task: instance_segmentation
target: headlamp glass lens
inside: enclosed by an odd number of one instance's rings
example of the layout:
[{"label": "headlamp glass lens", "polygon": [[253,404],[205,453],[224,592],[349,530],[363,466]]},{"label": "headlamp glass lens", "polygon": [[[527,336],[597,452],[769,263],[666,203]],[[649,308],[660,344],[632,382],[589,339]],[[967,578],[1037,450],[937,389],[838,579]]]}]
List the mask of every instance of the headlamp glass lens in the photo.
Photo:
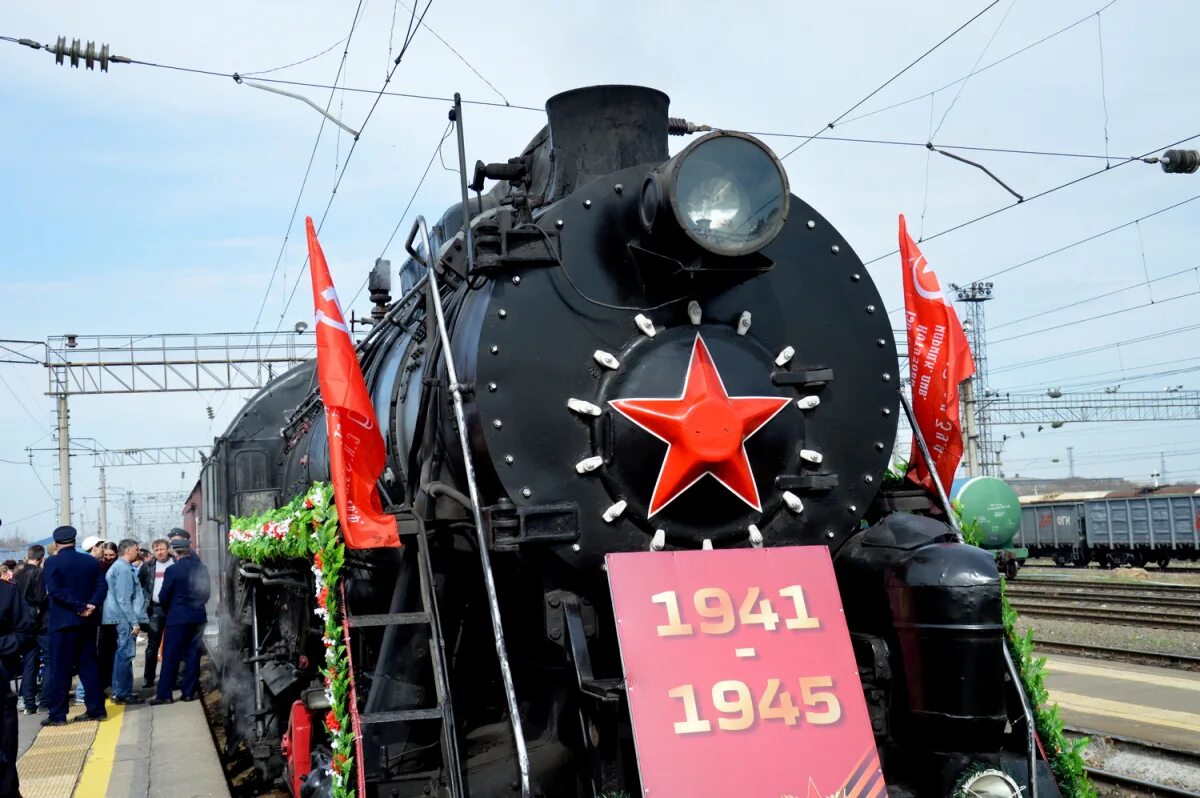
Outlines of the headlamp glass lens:
[{"label": "headlamp glass lens", "polygon": [[693,240],[717,254],[738,255],[756,251],[771,241],[782,227],[786,205],[784,180],[774,159],[753,142],[735,136],[718,136],[703,142],[687,155],[679,166],[675,186],[679,220]]}]

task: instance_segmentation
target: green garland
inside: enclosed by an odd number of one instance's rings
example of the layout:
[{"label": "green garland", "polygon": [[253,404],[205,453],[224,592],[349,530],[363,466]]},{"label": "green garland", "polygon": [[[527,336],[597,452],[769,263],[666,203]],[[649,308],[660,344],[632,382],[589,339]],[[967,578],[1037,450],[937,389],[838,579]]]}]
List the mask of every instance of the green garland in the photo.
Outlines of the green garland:
[{"label": "green garland", "polygon": [[325,667],[321,670],[325,684],[325,692],[331,708],[324,718],[332,749],[331,773],[333,783],[332,798],[356,798],[353,786],[354,742],[350,712],[350,674],[347,654],[341,635],[341,612],[338,604],[340,572],[344,561],[344,544],[340,536],[332,486],[317,482],[306,492],[280,508],[250,517],[232,517],[228,535],[229,551],[236,557],[259,564],[282,559],[311,559],[317,608],[313,611],[324,621]]},{"label": "green garland", "polygon": [[1066,738],[1058,705],[1050,701],[1044,682],[1046,658],[1033,655],[1033,629],[1029,629],[1022,635],[1016,631],[1017,614],[1007,597],[1006,582],[1002,577],[1002,616],[1008,642],[1028,698],[1033,708],[1037,733],[1045,747],[1050,766],[1058,781],[1063,798],[1096,798],[1097,794],[1087,775],[1083,753],[1089,743],[1089,738],[1083,737],[1073,741]]},{"label": "green garland", "polygon": [[[1016,625],[1018,615],[1008,599],[1005,579],[1001,576],[1002,618],[1008,644],[1027,696],[1034,711],[1036,731],[1045,748],[1051,769],[1055,775],[1064,798],[1096,798],[1097,793],[1088,778],[1082,754],[1090,740],[1085,737],[1072,741],[1066,738],[1057,703],[1051,703],[1044,683],[1046,658],[1033,655],[1033,629],[1029,629],[1022,635],[1017,632]],[[966,544],[982,547],[982,535],[977,518],[965,524],[960,502],[952,501],[950,506],[957,517]]]}]

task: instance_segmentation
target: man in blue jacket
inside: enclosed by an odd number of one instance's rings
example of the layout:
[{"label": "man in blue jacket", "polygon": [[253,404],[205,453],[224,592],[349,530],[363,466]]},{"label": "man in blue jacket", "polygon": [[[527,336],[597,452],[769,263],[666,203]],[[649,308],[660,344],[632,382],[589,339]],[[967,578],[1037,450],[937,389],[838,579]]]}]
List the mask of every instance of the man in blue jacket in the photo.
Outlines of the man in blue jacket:
[{"label": "man in blue jacket", "polygon": [[136,642],[141,626],[147,624],[144,593],[138,581],[137,570],[132,563],[139,557],[139,541],[127,538],[118,544],[118,559],[105,574],[108,591],[104,604],[102,624],[115,626],[117,642],[112,669],[112,699],[115,704],[140,704],[144,700],[133,692],[133,674],[132,665],[136,650]]},{"label": "man in blue jacket", "polygon": [[166,571],[160,593],[160,602],[166,612],[163,659],[155,698],[148,702],[153,705],[173,703],[173,692],[181,661],[184,667],[179,686],[182,701],[194,701],[197,697],[200,650],[203,633],[207,619],[205,606],[210,594],[209,575],[205,566],[191,553],[189,540],[177,537],[171,540],[171,547],[178,558],[174,566]]},{"label": "man in blue jacket", "polygon": [[61,526],[54,531],[53,538],[58,547],[55,555],[47,560],[42,574],[49,599],[47,626],[50,639],[50,659],[44,692],[47,702],[49,715],[42,723],[43,727],[65,725],[71,676],[76,668],[85,691],[86,713],[78,716],[75,720],[101,720],[107,717],[97,664],[97,622],[108,591],[103,570],[97,558],[75,550],[76,531],[73,526]]}]

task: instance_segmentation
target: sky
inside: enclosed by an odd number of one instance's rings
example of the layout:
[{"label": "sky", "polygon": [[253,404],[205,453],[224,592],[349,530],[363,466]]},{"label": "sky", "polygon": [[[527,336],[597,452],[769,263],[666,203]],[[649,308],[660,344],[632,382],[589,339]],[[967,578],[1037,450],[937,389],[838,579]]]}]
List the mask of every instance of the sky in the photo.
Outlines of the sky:
[{"label": "sky", "polygon": [[[347,165],[352,140],[303,103],[221,77],[117,63],[105,74],[55,65],[52,55],[0,41],[0,144],[6,156],[0,203],[0,288],[6,296],[0,338],[36,340],[63,334],[139,334],[251,331],[284,329],[308,317],[302,217],[321,217],[341,168],[346,167],[320,236],[336,282],[347,299],[381,253],[400,263],[400,241],[384,248],[447,129],[447,101],[385,97],[363,125],[406,32],[408,7],[384,0],[207,3],[202,11],[151,2],[75,3],[49,1],[8,7],[0,15],[0,35],[51,42],[59,35],[109,43],[114,53],[161,64],[314,83],[332,85],[358,11],[338,84],[361,91],[290,86],[362,133]],[[1198,388],[1200,330],[1184,331],[1200,307],[1200,200],[1200,175],[1165,175],[1157,165],[1122,162],[1200,133],[1200,115],[1181,89],[1194,74],[1197,6],[1188,0],[1002,0],[827,131],[825,136],[935,144],[984,165],[1028,201],[1021,204],[980,170],[915,146],[817,139],[784,159],[792,190],[830,218],[865,261],[890,311],[901,307],[896,215],[903,212],[942,283],[967,283],[1001,271],[986,309],[992,387],[1002,392],[1095,391],[1120,384],[1120,392]],[[534,0],[514,6],[434,0],[388,87],[391,91],[471,100],[463,114],[468,160],[501,161],[517,153],[545,121],[537,111],[554,92],[594,83],[638,83],[670,94],[672,116],[758,134],[781,155],[843,113],[976,13],[988,2],[653,2],[558,3]],[[1067,475],[1067,447],[1073,447],[1076,474],[1148,480],[1165,459],[1168,479],[1200,481],[1198,422],[1003,426],[1005,473],[1044,478]],[[99,473],[83,449],[206,444],[223,431],[247,395],[210,393],[78,396],[71,399],[72,483],[77,527],[95,529]],[[40,538],[56,525],[53,443],[54,407],[41,366],[0,365],[0,533]],[[170,494],[191,489],[198,465],[108,468],[110,498],[132,490],[140,528],[173,525]],[[452,138],[415,195],[411,212],[437,218],[459,195]],[[1182,205],[1060,253],[1024,262],[1178,203]],[[1111,159],[985,152],[967,147],[1034,150]],[[122,531],[124,500],[109,502],[110,526]],[[1098,170],[1103,173],[1043,196],[1039,193]],[[997,209],[995,216],[941,235],[936,234]],[[299,276],[305,280],[290,307],[286,300]]]}]

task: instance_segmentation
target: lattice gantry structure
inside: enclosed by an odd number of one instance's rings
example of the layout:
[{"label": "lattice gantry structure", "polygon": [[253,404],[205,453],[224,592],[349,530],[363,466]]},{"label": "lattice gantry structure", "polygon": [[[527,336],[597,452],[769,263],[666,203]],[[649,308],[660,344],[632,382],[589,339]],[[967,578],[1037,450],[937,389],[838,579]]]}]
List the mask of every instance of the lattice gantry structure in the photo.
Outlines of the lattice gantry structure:
[{"label": "lattice gantry structure", "polygon": [[[132,335],[67,335],[48,338],[43,363],[48,370],[49,394],[56,399],[59,452],[59,523],[70,523],[69,411],[68,396],[79,395],[243,390],[260,388],[275,376],[314,356],[315,337],[303,337],[301,328],[293,332],[274,332]],[[161,462],[186,462],[163,452]],[[25,348],[13,347],[17,354],[29,357]]]}]

